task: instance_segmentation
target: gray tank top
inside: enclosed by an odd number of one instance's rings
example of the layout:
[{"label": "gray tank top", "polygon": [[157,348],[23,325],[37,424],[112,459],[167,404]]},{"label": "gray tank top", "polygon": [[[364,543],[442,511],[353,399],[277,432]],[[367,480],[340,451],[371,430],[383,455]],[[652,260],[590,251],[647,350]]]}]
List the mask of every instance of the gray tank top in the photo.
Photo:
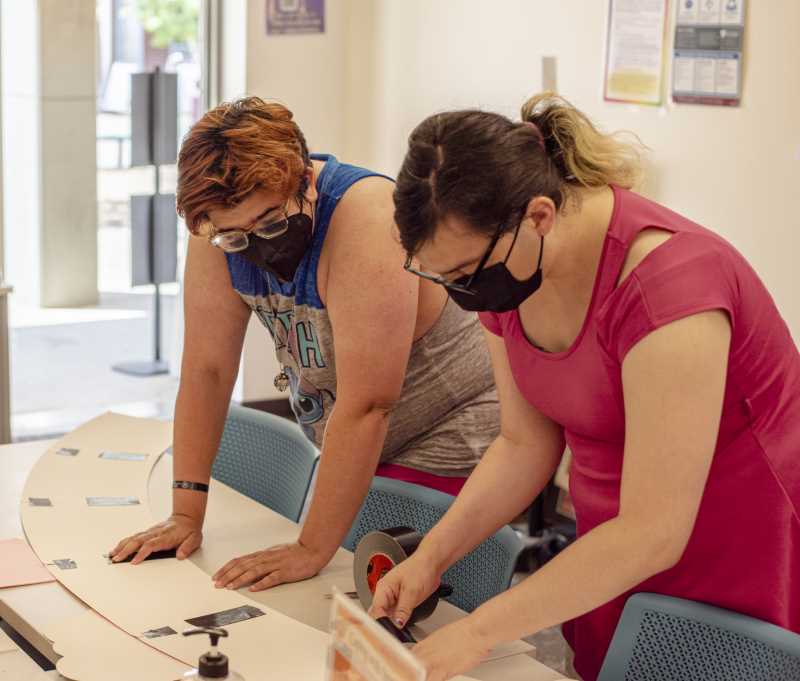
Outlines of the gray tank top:
[{"label": "gray tank top", "polygon": [[[381,461],[446,476],[467,476],[499,431],[499,410],[490,361],[477,315],[463,311],[448,299],[439,318],[427,333],[413,344],[401,396],[391,415]],[[317,292],[317,266],[331,218],[339,201],[350,186],[359,180],[378,174],[362,168],[340,163],[332,155],[312,155],[316,159],[326,162],[317,180],[318,199],[315,209],[315,228],[311,247],[302,261],[292,282],[283,282],[236,254],[226,254],[233,287],[267,328],[273,339],[277,358],[289,378],[290,401],[297,419],[306,434],[317,446],[321,446],[324,429],[336,399],[337,389],[333,334],[327,311]]]}]

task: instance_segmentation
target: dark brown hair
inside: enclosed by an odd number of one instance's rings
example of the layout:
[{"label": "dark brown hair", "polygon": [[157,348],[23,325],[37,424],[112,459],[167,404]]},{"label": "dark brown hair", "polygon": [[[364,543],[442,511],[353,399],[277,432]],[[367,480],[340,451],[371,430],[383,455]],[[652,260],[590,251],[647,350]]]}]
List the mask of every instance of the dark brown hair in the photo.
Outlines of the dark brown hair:
[{"label": "dark brown hair", "polygon": [[621,142],[616,135],[601,134],[586,116],[564,100],[550,92],[532,97],[522,108],[520,123],[499,114],[475,110],[454,111],[436,114],[421,122],[410,135],[409,148],[399,173],[394,193],[395,217],[403,247],[410,255],[431,238],[439,222],[449,216],[458,217],[477,230],[491,234],[501,225],[507,230],[516,226],[511,219],[517,211],[523,211],[531,199],[537,196],[549,196],[560,210],[570,191],[578,187],[597,187],[613,183],[626,188],[633,186],[640,171],[639,147]]},{"label": "dark brown hair", "polygon": [[304,173],[310,162],[305,137],[293,119],[292,112],[280,104],[267,102],[257,97],[250,97],[219,105],[205,114],[189,131],[183,141],[178,160],[177,208],[192,233],[199,233],[208,219],[208,212],[215,208],[235,206],[256,189],[265,189],[286,195],[305,192]]}]

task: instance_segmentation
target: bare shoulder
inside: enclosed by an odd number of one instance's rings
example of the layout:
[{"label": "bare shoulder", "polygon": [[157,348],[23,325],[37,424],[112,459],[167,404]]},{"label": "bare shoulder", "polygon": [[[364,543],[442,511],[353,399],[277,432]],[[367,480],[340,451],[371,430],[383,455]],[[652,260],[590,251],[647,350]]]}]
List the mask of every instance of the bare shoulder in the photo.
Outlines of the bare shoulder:
[{"label": "bare shoulder", "polygon": [[639,264],[652,252],[672,238],[674,234],[666,230],[658,228],[647,228],[638,233],[632,242],[628,250],[624,264],[619,277],[619,283],[622,283]]},{"label": "bare shoulder", "polygon": [[394,184],[385,178],[374,176],[362,179],[348,188],[336,207],[331,219],[328,238],[331,242],[332,250],[338,250],[341,245],[349,249],[354,247],[362,252],[365,248],[374,248],[376,244],[391,242],[396,243],[393,231],[393,218],[394,208],[392,196]]},{"label": "bare shoulder", "polygon": [[393,201],[392,197],[394,184],[386,178],[377,176],[370,176],[356,182],[346,190],[335,210],[332,221],[332,226],[336,221],[355,220],[362,222],[378,219],[385,220],[387,216],[391,217],[393,213]]},{"label": "bare shoulder", "polygon": [[348,271],[364,273],[368,268],[377,268],[383,277],[390,270],[402,271],[403,252],[394,230],[393,183],[385,178],[373,176],[362,179],[347,189],[334,211],[323,246],[319,262],[317,282],[321,298],[327,304],[331,273]]}]

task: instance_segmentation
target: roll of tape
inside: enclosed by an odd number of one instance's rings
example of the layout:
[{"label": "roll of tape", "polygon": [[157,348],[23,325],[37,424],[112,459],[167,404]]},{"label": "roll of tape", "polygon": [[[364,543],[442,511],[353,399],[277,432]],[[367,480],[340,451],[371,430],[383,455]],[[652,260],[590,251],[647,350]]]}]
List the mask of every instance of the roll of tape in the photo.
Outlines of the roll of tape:
[{"label": "roll of tape", "polygon": [[[354,578],[357,594],[363,606],[368,609],[371,605],[378,582],[393,568],[415,552],[423,538],[421,534],[409,527],[398,527],[369,533],[362,538],[355,550],[354,565]],[[415,608],[407,624],[410,625],[430,617],[438,604],[439,593],[435,592]]]}]

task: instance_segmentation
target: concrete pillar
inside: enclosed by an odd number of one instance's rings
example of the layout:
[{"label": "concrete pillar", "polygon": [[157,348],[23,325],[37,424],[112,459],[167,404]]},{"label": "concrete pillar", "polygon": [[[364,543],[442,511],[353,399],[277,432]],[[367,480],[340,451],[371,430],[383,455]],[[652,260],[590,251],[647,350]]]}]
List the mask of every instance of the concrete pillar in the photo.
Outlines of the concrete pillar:
[{"label": "concrete pillar", "polygon": [[90,305],[97,303],[97,242],[95,58],[95,0],[26,0],[26,2],[2,2],[2,27],[4,107],[6,254],[8,278],[15,282],[16,294],[23,304],[54,307]]}]

